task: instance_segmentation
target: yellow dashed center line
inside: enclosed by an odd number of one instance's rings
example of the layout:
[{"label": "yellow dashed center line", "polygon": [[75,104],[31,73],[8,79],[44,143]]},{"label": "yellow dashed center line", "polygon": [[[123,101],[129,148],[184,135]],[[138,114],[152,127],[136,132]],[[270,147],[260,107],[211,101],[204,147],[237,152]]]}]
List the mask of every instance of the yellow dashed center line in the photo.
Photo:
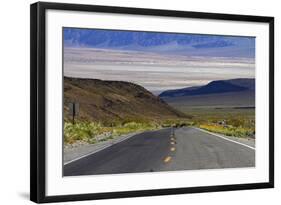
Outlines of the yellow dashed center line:
[{"label": "yellow dashed center line", "polygon": [[169,163],[167,162],[171,161],[172,158],[169,156],[167,156],[164,160],[165,163]]},{"label": "yellow dashed center line", "polygon": [[170,151],[172,151],[172,152],[176,150],[176,148],[175,147],[171,147]]},{"label": "yellow dashed center line", "polygon": [[171,141],[175,141],[175,138],[173,137],[171,137]]},{"label": "yellow dashed center line", "polygon": [[176,143],[172,141],[172,142],[169,143],[173,145]]}]

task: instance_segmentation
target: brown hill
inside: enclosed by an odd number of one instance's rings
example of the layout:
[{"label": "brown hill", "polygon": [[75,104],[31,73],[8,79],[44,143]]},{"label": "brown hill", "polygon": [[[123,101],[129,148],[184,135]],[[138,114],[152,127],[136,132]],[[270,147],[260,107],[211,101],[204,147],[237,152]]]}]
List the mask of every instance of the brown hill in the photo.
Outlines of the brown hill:
[{"label": "brown hill", "polygon": [[150,92],[141,86],[136,84],[120,81],[106,81],[95,79],[88,79],[64,77],[64,114],[65,118],[69,118],[68,108],[67,106],[69,102],[79,102],[80,107],[78,118],[82,120],[90,120],[103,122],[126,121],[132,120],[136,121],[149,120],[162,120],[180,118],[186,118],[187,116],[171,107],[158,97],[155,96]]}]

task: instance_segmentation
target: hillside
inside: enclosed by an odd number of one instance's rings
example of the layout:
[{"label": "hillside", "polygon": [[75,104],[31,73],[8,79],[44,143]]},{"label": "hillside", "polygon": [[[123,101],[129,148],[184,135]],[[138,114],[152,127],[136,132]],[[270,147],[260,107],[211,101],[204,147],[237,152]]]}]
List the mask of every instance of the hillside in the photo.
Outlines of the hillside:
[{"label": "hillside", "polygon": [[79,119],[103,122],[126,121],[132,120],[136,121],[149,120],[161,120],[185,117],[185,115],[177,111],[162,100],[151,93],[144,88],[138,85],[132,83],[120,81],[106,81],[94,79],[88,79],[64,77],[64,110],[65,118],[69,118],[68,112],[68,108],[67,106],[69,102],[79,102],[80,106],[79,113]]},{"label": "hillside", "polygon": [[236,79],[226,80],[226,81],[234,85],[236,85],[247,88],[249,90],[255,90],[255,79],[247,78],[238,78],[240,79]]},{"label": "hillside", "polygon": [[207,85],[195,87],[191,87],[180,89],[170,90],[162,92],[159,96],[159,97],[163,98],[172,97],[189,96],[204,95],[215,94],[233,92],[239,92],[249,90],[254,90],[255,88],[255,80],[253,79],[233,79],[229,80],[223,80],[213,81],[207,84]]}]

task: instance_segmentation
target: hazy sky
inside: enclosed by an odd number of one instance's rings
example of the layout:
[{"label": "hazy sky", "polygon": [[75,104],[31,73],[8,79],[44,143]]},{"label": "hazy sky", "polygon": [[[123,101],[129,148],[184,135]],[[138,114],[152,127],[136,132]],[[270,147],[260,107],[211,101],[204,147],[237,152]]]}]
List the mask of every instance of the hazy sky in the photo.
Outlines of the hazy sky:
[{"label": "hazy sky", "polygon": [[213,80],[239,78],[255,78],[255,39],[247,37],[232,37],[203,35],[175,34],[136,32],[131,32],[79,29],[66,29],[64,32],[64,75],[72,77],[94,78],[94,79],[127,81],[139,84],[156,94],[169,89],[174,89],[205,84]]}]

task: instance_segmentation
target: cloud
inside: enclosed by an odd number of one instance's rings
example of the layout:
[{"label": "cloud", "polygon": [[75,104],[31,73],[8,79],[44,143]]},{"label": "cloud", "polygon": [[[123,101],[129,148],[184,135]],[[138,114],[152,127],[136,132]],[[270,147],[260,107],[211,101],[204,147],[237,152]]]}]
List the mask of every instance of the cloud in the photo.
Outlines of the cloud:
[{"label": "cloud", "polygon": [[255,74],[255,63],[253,59],[249,58],[219,58],[209,57],[193,58],[182,56],[161,55],[152,53],[134,52],[127,52],[112,50],[107,50],[84,48],[65,48],[64,53],[64,74],[71,77],[94,78],[96,79],[126,81],[136,83],[155,93],[165,90],[192,86],[205,84],[213,80],[237,78],[254,78]]}]

